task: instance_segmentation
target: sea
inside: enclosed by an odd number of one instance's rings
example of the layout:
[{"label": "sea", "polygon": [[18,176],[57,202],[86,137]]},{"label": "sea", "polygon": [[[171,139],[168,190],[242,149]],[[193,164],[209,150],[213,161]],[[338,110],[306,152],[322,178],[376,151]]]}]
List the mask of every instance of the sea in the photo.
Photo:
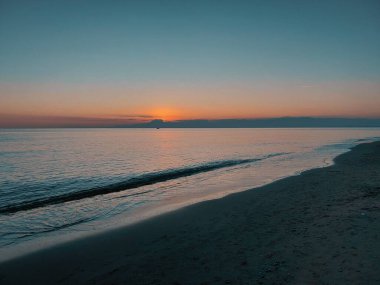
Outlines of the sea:
[{"label": "sea", "polygon": [[0,261],[12,258],[64,242],[121,227],[199,202],[218,198],[264,185],[288,176],[298,175],[305,170],[330,166],[334,158],[360,143],[380,140],[380,128],[336,128],[320,129],[314,128],[274,129],[161,129],[93,128],[89,129],[0,129]]}]

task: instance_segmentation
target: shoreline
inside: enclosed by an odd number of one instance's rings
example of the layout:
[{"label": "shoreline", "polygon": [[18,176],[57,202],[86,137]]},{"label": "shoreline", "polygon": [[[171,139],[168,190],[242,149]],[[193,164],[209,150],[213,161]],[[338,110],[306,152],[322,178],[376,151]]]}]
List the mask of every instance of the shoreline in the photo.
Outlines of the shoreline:
[{"label": "shoreline", "polygon": [[284,178],[260,187],[228,195],[219,199],[201,202],[118,229],[70,242],[0,263],[0,280],[6,284],[111,284],[202,284],[253,284],[279,284],[283,283],[294,284],[314,283],[333,284],[375,284],[380,281],[380,275],[376,267],[380,260],[379,222],[380,210],[380,142],[360,144],[334,159],[334,164],[327,167],[308,170],[298,175]]},{"label": "shoreline", "polygon": [[[134,225],[162,215],[171,213],[196,204],[214,200],[221,199],[227,196],[263,187],[276,182],[280,180],[301,175],[302,173],[310,170],[328,167],[334,164],[334,159],[340,155],[349,152],[355,145],[343,150],[334,157],[324,159],[323,164],[315,166],[277,177],[269,181],[249,187],[243,188],[237,191],[236,190],[232,191],[213,192],[201,198],[193,198],[190,200],[174,203],[168,208],[166,204],[156,205],[152,207],[151,205],[137,209],[132,215],[128,217],[128,221],[123,220],[121,217],[117,217],[111,220],[112,226],[108,226],[88,232],[75,231],[70,233],[58,236],[54,236],[40,237],[34,241],[34,239],[18,244],[11,248],[0,249],[0,264],[10,261],[15,258],[19,258],[44,250],[72,242],[78,240],[85,239]],[[362,140],[368,142],[367,138]]]}]

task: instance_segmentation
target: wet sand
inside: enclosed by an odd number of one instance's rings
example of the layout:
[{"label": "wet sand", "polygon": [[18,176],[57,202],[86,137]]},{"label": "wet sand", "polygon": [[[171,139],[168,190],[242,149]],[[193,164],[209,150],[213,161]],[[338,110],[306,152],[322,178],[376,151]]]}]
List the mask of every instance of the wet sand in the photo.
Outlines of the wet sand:
[{"label": "wet sand", "polygon": [[380,142],[368,144],[362,144],[335,159],[336,164],[326,168],[307,171],[298,176],[286,178],[266,186],[231,195],[221,199],[201,203],[147,220],[137,224],[95,236],[71,242],[22,257],[0,264],[0,284],[7,284],[380,284]]}]

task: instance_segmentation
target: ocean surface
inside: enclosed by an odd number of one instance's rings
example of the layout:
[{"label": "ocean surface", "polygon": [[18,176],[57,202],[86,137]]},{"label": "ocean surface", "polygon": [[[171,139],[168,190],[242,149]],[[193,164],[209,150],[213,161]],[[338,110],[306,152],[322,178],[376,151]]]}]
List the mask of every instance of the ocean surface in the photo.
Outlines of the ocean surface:
[{"label": "ocean surface", "polygon": [[0,260],[60,242],[114,228],[201,201],[213,199],[266,184],[284,177],[298,174],[304,170],[330,165],[334,157],[345,152],[358,143],[380,139],[380,129],[369,129],[158,129],[66,129],[0,130]]}]

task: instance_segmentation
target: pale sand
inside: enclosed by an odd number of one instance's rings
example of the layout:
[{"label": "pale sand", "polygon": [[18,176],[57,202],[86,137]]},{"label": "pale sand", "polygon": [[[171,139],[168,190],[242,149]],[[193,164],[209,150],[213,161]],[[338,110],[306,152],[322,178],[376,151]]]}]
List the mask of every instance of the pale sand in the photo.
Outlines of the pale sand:
[{"label": "pale sand", "polygon": [[287,178],[263,187],[236,194],[220,199],[201,203],[127,227],[101,235],[72,242],[0,264],[0,284],[7,284],[380,284],[380,142],[357,146],[352,151],[337,158],[335,166],[308,171],[299,176]]}]

